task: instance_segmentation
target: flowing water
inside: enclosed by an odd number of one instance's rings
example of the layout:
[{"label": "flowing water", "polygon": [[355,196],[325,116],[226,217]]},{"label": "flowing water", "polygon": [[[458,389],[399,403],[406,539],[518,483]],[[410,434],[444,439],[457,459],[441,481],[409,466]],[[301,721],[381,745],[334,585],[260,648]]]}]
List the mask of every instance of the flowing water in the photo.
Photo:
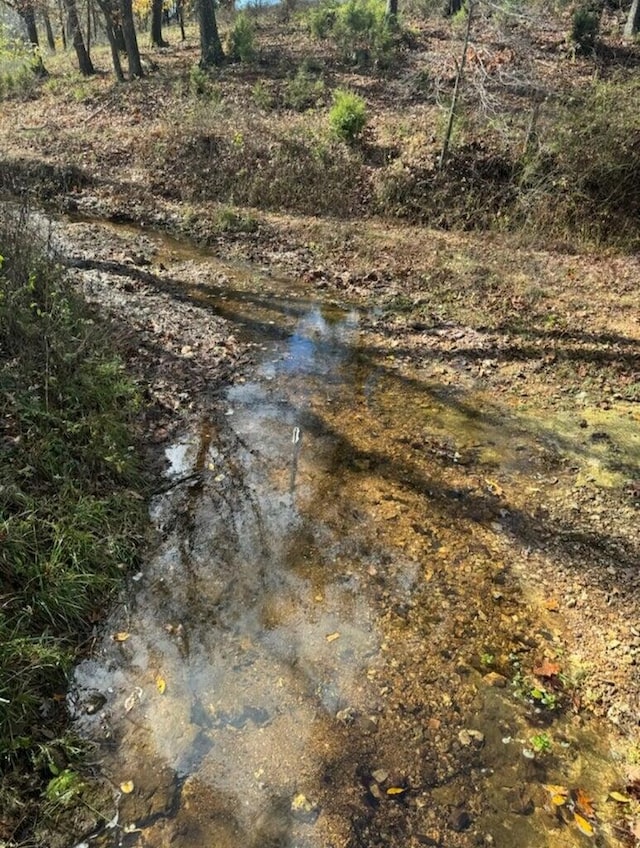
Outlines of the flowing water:
[{"label": "flowing water", "polygon": [[[560,784],[602,800],[618,780],[604,730],[570,713],[551,710],[530,697],[525,670],[562,649],[554,623],[537,616],[527,598],[527,550],[502,489],[539,491],[555,474],[546,434],[483,396],[437,380],[437,376],[396,367],[365,343],[357,310],[305,299],[292,283],[268,280],[269,295],[255,293],[256,275],[248,274],[231,290],[199,288],[193,299],[228,317],[261,348],[260,362],[247,380],[234,385],[193,428],[167,449],[167,480],[150,507],[155,536],[140,573],[134,576],[94,656],[77,669],[73,706],[78,727],[98,744],[102,766],[113,790],[113,808],[104,813],[110,824],[82,844],[190,848],[343,848],[422,845],[575,846],[594,841],[575,825],[573,800],[554,806],[545,785]],[[611,818],[601,803],[595,844],[618,846]]]}]

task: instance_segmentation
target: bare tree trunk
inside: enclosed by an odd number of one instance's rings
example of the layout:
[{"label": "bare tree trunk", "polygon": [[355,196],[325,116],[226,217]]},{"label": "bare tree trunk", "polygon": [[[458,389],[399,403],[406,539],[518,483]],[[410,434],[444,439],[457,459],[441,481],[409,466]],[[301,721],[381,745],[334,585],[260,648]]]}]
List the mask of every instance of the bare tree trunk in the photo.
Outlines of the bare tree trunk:
[{"label": "bare tree trunk", "polygon": [[184,3],[183,0],[176,0],[176,11],[177,17],[181,32],[181,40],[183,43],[186,39],[184,24],[184,15],[183,11],[184,7]]},{"label": "bare tree trunk", "polygon": [[164,47],[168,46],[167,42],[163,39],[162,30],[163,0],[152,0],[151,17],[151,42],[154,47]]},{"label": "bare tree trunk", "polygon": [[119,0],[119,4],[122,20],[122,30],[124,37],[130,77],[141,77],[144,75],[141,62],[133,18],[132,5],[132,0]]},{"label": "bare tree trunk", "polygon": [[629,13],[625,27],[624,32],[625,37],[630,38],[634,36],[640,29],[640,0],[633,0]]},{"label": "bare tree trunk", "polygon": [[76,4],[76,0],[64,0],[69,26],[69,30],[71,34],[74,48],[77,56],[80,72],[87,77],[96,73],[90,57],[85,47]]},{"label": "bare tree trunk", "polygon": [[35,47],[39,47],[39,41],[34,8],[31,2],[27,2],[18,6],[18,11],[25,25],[27,32],[27,37],[30,43]]},{"label": "bare tree trunk", "polygon": [[114,18],[114,10],[110,0],[96,0],[103,14],[106,34],[109,42],[114,70],[118,82],[124,82],[124,75],[120,58],[120,48],[116,31],[116,26]]},{"label": "bare tree trunk", "polygon": [[200,34],[201,50],[200,67],[205,68],[221,65],[224,60],[224,55],[218,31],[215,11],[214,0],[198,0],[198,10]]},{"label": "bare tree trunk", "polygon": [[58,4],[59,22],[60,26],[63,48],[66,52],[67,47],[66,26],[64,16],[64,10],[62,0],[58,0]]},{"label": "bare tree trunk", "polygon": [[45,26],[47,41],[50,51],[55,53],[56,48],[55,44],[55,40],[49,15],[47,8],[43,8],[42,15]]},{"label": "bare tree trunk", "polygon": [[87,0],[87,39],[86,48],[87,54],[90,58],[90,52],[92,32],[91,19],[91,13],[92,7],[91,0]]},{"label": "bare tree trunk", "polygon": [[473,14],[473,5],[472,0],[468,0],[468,6],[467,11],[468,17],[462,54],[455,82],[448,122],[441,154],[438,165],[438,169],[442,170],[444,166],[448,152],[452,133],[460,87],[465,66],[469,43],[472,18]]},{"label": "bare tree trunk", "polygon": [[16,8],[25,25],[27,32],[27,36],[34,49],[34,57],[33,70],[36,75],[42,77],[49,75],[41,58],[40,51],[35,48],[39,48],[39,42],[34,8],[31,2],[27,2]]}]

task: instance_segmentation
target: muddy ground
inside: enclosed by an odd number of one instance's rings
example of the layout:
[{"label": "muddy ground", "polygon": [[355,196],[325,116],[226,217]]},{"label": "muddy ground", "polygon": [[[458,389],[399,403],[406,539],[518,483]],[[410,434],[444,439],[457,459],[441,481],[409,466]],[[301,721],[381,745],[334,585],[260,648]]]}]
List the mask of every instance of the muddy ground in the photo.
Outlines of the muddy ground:
[{"label": "muddy ground", "polygon": [[[277,790],[248,822],[224,813],[238,801],[222,797],[197,773],[178,785],[163,760],[107,753],[109,781],[116,787],[130,778],[138,789],[118,801],[120,821],[132,831],[122,844],[195,846],[213,835],[221,845],[319,844],[340,846],[417,845],[574,845],[593,838],[602,845],[634,844],[638,743],[640,630],[638,626],[639,499],[638,322],[633,306],[637,260],[528,250],[496,237],[482,239],[375,224],[366,227],[280,219],[277,238],[221,240],[203,251],[154,232],[85,220],[58,222],[52,239],[72,277],[108,317],[150,402],[149,439],[157,458],[176,439],[225,414],[224,387],[251,382],[265,351],[291,333],[291,313],[281,304],[316,301],[359,308],[358,367],[377,374],[374,396],[356,382],[331,406],[310,404],[326,431],[338,436],[338,455],[300,472],[323,480],[301,507],[310,516],[321,501],[323,533],[308,542],[315,553],[330,541],[329,586],[351,573],[352,590],[380,629],[380,642],[366,657],[364,678],[327,712],[315,715],[313,740],[296,780],[284,773],[295,751],[269,760]],[[104,715],[126,750],[146,738],[142,730],[131,736],[115,694]],[[261,731],[261,715],[230,718],[236,745]],[[286,622],[297,602],[284,593],[269,615]],[[210,717],[198,729],[219,741],[226,731]],[[331,230],[331,243],[318,262],[317,241]],[[410,586],[399,578],[409,563]],[[213,427],[224,445],[224,425]]]}]

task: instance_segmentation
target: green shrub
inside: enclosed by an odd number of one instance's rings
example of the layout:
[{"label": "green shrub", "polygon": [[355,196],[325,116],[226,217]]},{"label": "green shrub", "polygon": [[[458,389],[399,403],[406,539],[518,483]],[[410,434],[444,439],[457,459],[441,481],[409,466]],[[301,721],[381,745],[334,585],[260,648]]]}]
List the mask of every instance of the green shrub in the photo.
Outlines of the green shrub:
[{"label": "green shrub", "polygon": [[219,87],[209,72],[203,69],[200,66],[196,65],[190,69],[188,86],[190,95],[202,100],[207,100],[218,103],[221,99],[221,92]]},{"label": "green shrub", "polygon": [[337,7],[335,3],[332,2],[328,3],[324,3],[318,7],[310,11],[308,17],[308,24],[310,32],[314,37],[320,40],[328,38],[332,33],[336,21]]},{"label": "green shrub", "polygon": [[367,123],[366,102],[359,96],[352,92],[342,89],[334,91],[333,104],[329,114],[329,121],[332,133],[338,138],[351,144],[355,143],[362,134]]},{"label": "green shrub", "polygon": [[594,50],[600,26],[600,11],[592,5],[587,5],[576,8],[572,20],[572,27],[570,35],[570,40],[577,52],[584,54],[589,54]]},{"label": "green shrub", "polygon": [[301,67],[293,78],[286,83],[283,94],[283,104],[288,108],[301,112],[314,107],[322,100],[325,92],[325,85],[323,79],[316,79],[302,67]]},{"label": "green shrub", "polygon": [[242,12],[236,17],[233,27],[228,36],[226,46],[226,54],[231,61],[249,62],[253,61],[255,57],[254,34],[254,28],[250,19],[246,13]]},{"label": "green shrub", "polygon": [[364,65],[387,58],[393,46],[393,37],[398,25],[392,28],[386,17],[386,4],[381,0],[348,0],[340,5],[329,4],[314,10],[310,18],[310,30],[318,38],[332,37],[345,59],[359,65]]}]

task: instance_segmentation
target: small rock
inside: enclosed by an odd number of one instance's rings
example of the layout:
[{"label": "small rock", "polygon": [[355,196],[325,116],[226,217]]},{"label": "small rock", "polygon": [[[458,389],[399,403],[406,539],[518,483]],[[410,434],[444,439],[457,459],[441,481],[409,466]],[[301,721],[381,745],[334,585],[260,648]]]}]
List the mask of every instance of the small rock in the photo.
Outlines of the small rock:
[{"label": "small rock", "polygon": [[449,824],[452,830],[456,832],[462,832],[468,829],[472,823],[472,819],[468,811],[461,809],[457,809],[449,816]]},{"label": "small rock", "polygon": [[419,844],[423,845],[432,846],[442,846],[440,835],[437,831],[430,831],[426,833],[417,833],[416,838]]},{"label": "small rock", "polygon": [[377,723],[373,718],[366,716],[358,716],[353,725],[364,735],[373,735],[377,733],[378,729]]},{"label": "small rock", "polygon": [[469,729],[462,729],[458,734],[458,739],[463,746],[468,746],[475,742],[481,745],[484,741],[484,735],[480,731]]},{"label": "small rock", "polygon": [[502,675],[494,671],[488,673],[483,676],[483,680],[485,684],[491,687],[498,688],[502,688],[506,687],[507,679]]},{"label": "small rock", "polygon": [[384,783],[387,779],[389,775],[388,771],[384,769],[378,769],[372,772],[372,776],[377,783],[380,784]]},{"label": "small rock", "polygon": [[99,692],[94,692],[89,697],[85,705],[85,711],[87,715],[94,715],[104,706],[107,700],[106,696]]},{"label": "small rock", "polygon": [[301,821],[310,822],[315,821],[319,814],[318,805],[309,799],[302,793],[298,793],[292,800],[291,805],[291,810],[294,818]]}]

